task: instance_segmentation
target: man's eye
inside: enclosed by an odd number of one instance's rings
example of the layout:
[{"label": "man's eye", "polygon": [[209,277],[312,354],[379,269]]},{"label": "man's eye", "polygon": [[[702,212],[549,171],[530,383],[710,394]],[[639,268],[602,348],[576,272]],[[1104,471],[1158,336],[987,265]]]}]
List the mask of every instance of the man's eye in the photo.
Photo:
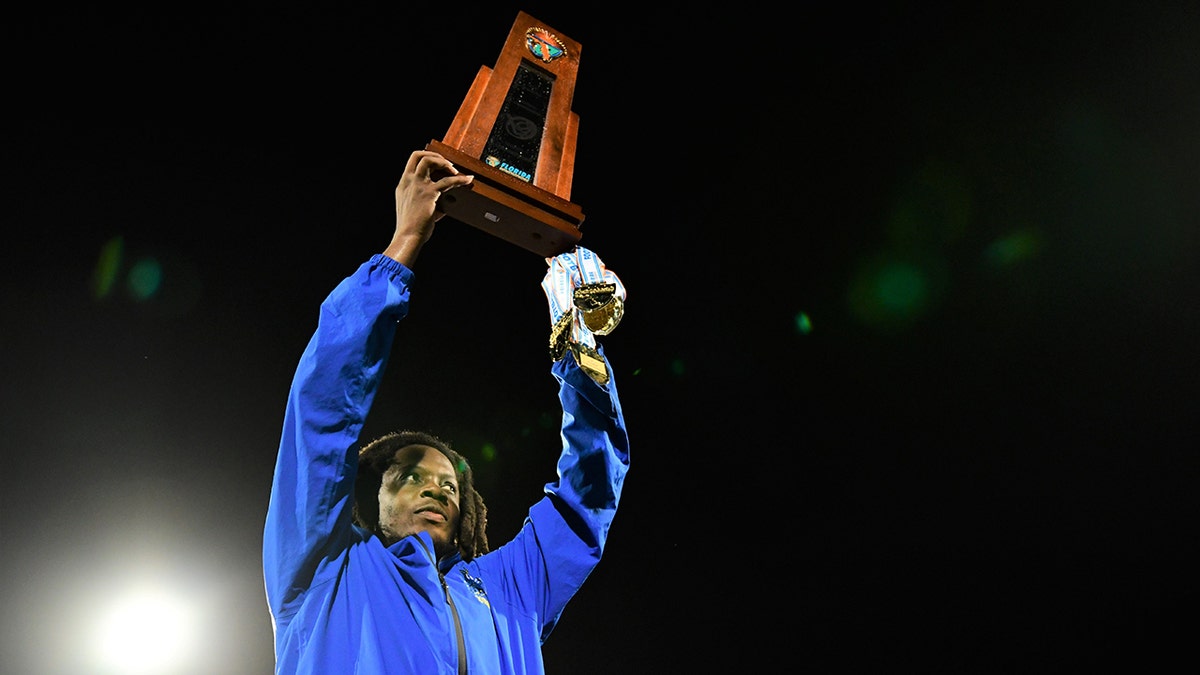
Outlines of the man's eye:
[{"label": "man's eye", "polygon": [[457,485],[448,482],[443,484],[443,487],[449,492],[453,494],[457,492]]}]

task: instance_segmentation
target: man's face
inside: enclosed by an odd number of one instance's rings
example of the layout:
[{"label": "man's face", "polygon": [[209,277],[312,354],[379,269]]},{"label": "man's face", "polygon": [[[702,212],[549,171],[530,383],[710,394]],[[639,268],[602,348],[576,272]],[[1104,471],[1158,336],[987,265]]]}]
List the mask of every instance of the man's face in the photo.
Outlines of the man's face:
[{"label": "man's face", "polygon": [[380,529],[385,545],[390,545],[402,538],[423,531],[430,532],[439,559],[455,550],[460,517],[459,504],[460,498],[456,473],[450,461],[440,452],[434,448],[422,445],[411,445],[398,450],[391,466],[384,472],[378,495],[380,510]]}]

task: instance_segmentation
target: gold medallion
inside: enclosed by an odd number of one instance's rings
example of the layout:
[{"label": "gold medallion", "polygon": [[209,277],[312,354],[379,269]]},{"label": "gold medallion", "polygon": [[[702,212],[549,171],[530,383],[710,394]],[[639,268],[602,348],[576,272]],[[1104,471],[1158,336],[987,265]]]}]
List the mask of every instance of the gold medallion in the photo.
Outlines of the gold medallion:
[{"label": "gold medallion", "polygon": [[581,369],[594,381],[601,385],[606,385],[609,379],[605,360],[598,352],[584,345],[574,342],[570,344],[570,349]]},{"label": "gold medallion", "polygon": [[563,357],[566,351],[568,346],[573,318],[573,313],[567,312],[562,315],[552,328],[549,341],[549,350],[552,361],[557,361]]}]

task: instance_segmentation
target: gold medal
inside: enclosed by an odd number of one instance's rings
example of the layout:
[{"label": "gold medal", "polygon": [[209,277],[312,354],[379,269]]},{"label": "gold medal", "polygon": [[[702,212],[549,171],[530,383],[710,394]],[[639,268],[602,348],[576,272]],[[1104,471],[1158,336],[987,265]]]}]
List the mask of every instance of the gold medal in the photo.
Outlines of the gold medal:
[{"label": "gold medal", "polygon": [[585,312],[595,311],[609,303],[614,297],[616,288],[615,284],[609,283],[603,284],[599,283],[583,284],[573,290],[573,300],[576,307]]},{"label": "gold medal", "polygon": [[552,328],[549,341],[549,350],[552,361],[557,361],[563,357],[570,341],[570,337],[573,315],[570,311],[562,315]]},{"label": "gold medal", "polygon": [[597,335],[606,335],[612,332],[621,320],[624,312],[624,303],[620,298],[614,296],[605,306],[593,311],[582,311],[583,324],[592,332]]},{"label": "gold medal", "polygon": [[601,385],[606,385],[609,381],[605,359],[596,351],[580,343],[570,342],[570,349],[581,369],[594,381]]},{"label": "gold medal", "polygon": [[594,283],[581,286],[573,290],[573,303],[581,311],[583,323],[587,329],[598,335],[605,335],[611,333],[619,323],[623,315],[624,307],[623,300],[616,293],[616,285],[612,283]]}]

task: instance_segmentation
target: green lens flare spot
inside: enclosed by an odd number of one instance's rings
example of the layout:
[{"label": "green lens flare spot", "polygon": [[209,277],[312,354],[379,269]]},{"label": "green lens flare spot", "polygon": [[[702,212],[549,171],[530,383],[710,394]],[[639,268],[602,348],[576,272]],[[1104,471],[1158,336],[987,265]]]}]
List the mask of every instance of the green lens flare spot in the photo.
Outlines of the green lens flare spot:
[{"label": "green lens flare spot", "polygon": [[1039,232],[1031,230],[1023,230],[1011,233],[992,242],[985,250],[985,258],[990,265],[995,268],[1009,267],[1033,258],[1039,254],[1042,248],[1042,238]]},{"label": "green lens flare spot", "polygon": [[127,280],[127,288],[132,297],[137,300],[146,300],[154,296],[160,290],[163,275],[161,265],[154,258],[144,258],[135,263],[129,273]]},{"label": "green lens flare spot", "polygon": [[809,335],[812,331],[812,323],[810,317],[804,312],[799,312],[795,318],[796,331],[803,335]]},{"label": "green lens flare spot", "polygon": [[847,300],[851,312],[864,324],[887,331],[902,330],[912,326],[920,318],[929,314],[945,293],[945,263],[934,256],[914,257],[885,253],[861,261],[848,291]]},{"label": "green lens flare spot", "polygon": [[900,262],[895,262],[884,267],[880,272],[875,283],[875,294],[879,303],[893,313],[910,314],[924,306],[927,293],[926,281],[921,271],[912,265]]},{"label": "green lens flare spot", "polygon": [[101,248],[96,266],[93,272],[92,289],[94,296],[98,299],[106,298],[111,294],[116,283],[121,264],[124,248],[124,241],[122,236],[115,236],[106,242]]}]

